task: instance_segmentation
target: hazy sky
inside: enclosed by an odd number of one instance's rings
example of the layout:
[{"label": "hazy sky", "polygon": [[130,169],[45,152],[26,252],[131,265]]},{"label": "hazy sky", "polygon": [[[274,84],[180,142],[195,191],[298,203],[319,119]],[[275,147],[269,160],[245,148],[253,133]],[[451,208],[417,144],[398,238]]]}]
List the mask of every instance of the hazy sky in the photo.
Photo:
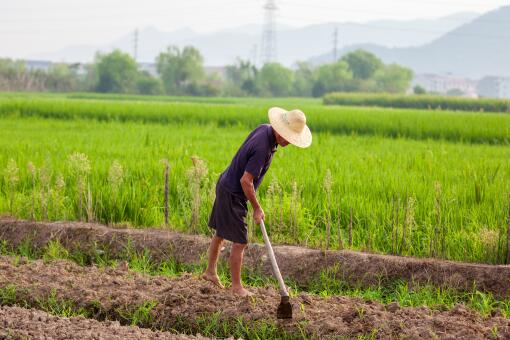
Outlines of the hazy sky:
[{"label": "hazy sky", "polygon": [[[208,32],[250,23],[262,24],[264,0],[138,0],[0,0],[0,56],[24,57],[33,53],[52,51],[71,45],[89,44],[102,45],[131,32],[136,28],[142,29],[147,26],[153,26],[167,31],[188,27],[200,32]],[[349,21],[362,22],[379,19],[391,19],[406,20],[418,18],[434,18],[458,12],[471,11],[482,13],[510,3],[510,0],[358,0],[354,2],[350,0],[276,0],[278,11],[278,22],[294,26],[303,26],[320,22],[337,21]]]}]

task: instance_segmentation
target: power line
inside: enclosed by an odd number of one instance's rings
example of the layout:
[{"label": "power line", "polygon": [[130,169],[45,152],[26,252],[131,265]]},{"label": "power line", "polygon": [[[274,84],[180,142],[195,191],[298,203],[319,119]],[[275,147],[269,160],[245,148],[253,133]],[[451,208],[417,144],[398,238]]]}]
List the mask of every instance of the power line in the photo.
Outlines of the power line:
[{"label": "power line", "polygon": [[[446,34],[458,36],[475,37],[495,38],[502,39],[510,39],[510,35],[494,35],[490,34],[468,33],[462,33],[454,32],[455,28],[451,31],[447,32],[441,31],[437,31],[422,29],[418,29],[398,27],[393,27],[373,24],[363,23],[359,23],[352,22],[348,23],[339,23],[344,25],[361,26],[373,28],[380,30],[381,29],[409,32],[416,32],[434,34],[440,34],[444,35]],[[281,16],[280,14],[280,18],[295,20],[302,20],[305,19],[301,17],[287,16]]]},{"label": "power line", "polygon": [[[394,15],[394,12],[388,12],[376,11],[368,9],[364,9],[340,7],[336,7],[312,4],[308,4],[296,2],[293,1],[292,3],[288,3],[288,7],[298,7],[314,9],[324,9],[330,11],[335,11],[351,13],[357,13],[374,14],[388,16]],[[445,16],[433,19],[420,19],[423,20],[434,20],[455,21],[453,22],[463,21],[463,18],[452,18],[445,14]],[[508,23],[510,20],[501,19],[493,19],[489,20],[480,18],[474,20],[490,22],[504,22]],[[479,15],[481,16],[505,6],[499,6],[499,7],[489,10]],[[399,20],[397,19],[377,19],[372,21],[391,20]],[[419,18],[415,20],[420,20]]]}]

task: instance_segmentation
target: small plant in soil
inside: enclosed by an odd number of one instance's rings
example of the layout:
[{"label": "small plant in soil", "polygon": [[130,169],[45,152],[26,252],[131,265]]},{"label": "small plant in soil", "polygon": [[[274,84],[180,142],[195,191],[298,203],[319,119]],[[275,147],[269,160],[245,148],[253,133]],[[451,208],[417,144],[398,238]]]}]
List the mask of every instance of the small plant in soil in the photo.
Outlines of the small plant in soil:
[{"label": "small plant in soil", "polygon": [[77,307],[73,301],[71,300],[58,299],[56,291],[52,291],[46,298],[36,298],[36,303],[39,308],[53,315],[65,317],[83,316],[86,317],[88,316],[88,312],[83,307]]},{"label": "small plant in soil", "polygon": [[121,317],[125,320],[130,324],[134,326],[146,327],[150,327],[153,322],[153,316],[150,312],[158,305],[158,301],[147,301],[135,307],[128,310],[126,310],[119,308],[117,311]]},{"label": "small plant in soil", "polygon": [[111,191],[111,196],[112,204],[110,222],[115,222],[116,218],[122,218],[122,216],[116,216],[115,212],[119,210],[118,203],[118,197],[120,188],[122,183],[124,179],[124,171],[122,165],[116,160],[114,160],[108,171],[108,181],[110,185]]},{"label": "small plant in soil", "polygon": [[189,225],[192,232],[196,232],[199,225],[200,211],[201,206],[202,202],[201,193],[201,188],[208,173],[207,167],[204,161],[197,156],[192,156],[193,167],[189,169],[186,173],[188,179],[191,197],[191,216]]},{"label": "small plant in soil", "polygon": [[32,239],[30,238],[26,238],[17,246],[16,253],[20,255],[29,259],[35,259],[39,257],[38,250],[32,246]]},{"label": "small plant in soil", "polygon": [[60,241],[58,240],[52,240],[50,241],[49,241],[45,248],[43,252],[43,260],[46,262],[58,259],[68,259],[69,257],[69,251],[61,245]]},{"label": "small plant in soil", "polygon": [[6,240],[0,240],[0,255],[7,255],[9,254],[8,243]]},{"label": "small plant in soil", "polygon": [[4,172],[5,178],[8,185],[9,205],[9,210],[12,216],[14,214],[14,203],[16,190],[16,186],[20,179],[19,176],[19,170],[15,160],[11,158],[8,162],[6,168]]},{"label": "small plant in soil", "polygon": [[8,284],[8,285],[2,288],[0,288],[0,304],[3,305],[12,305],[16,304],[17,300],[17,289],[15,285],[13,284]]},{"label": "small plant in soil", "polygon": [[76,184],[76,200],[78,204],[77,208],[78,210],[78,217],[83,221],[84,213],[90,204],[88,203],[89,197],[88,193],[90,192],[88,177],[89,177],[91,170],[90,162],[87,156],[83,153],[75,152],[69,156],[68,161],[71,173],[73,174]]}]

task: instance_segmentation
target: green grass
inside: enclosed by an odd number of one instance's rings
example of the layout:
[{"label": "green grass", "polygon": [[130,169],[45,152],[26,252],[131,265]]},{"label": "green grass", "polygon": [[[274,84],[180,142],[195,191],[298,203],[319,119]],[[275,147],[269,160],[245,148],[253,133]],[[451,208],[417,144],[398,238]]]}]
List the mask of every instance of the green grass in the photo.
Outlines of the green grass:
[{"label": "green grass", "polygon": [[111,121],[168,124],[176,124],[215,125],[221,127],[239,127],[250,128],[267,121],[267,109],[272,106],[280,106],[290,109],[298,107],[307,114],[308,122],[312,132],[324,132],[334,134],[374,135],[395,138],[402,137],[421,140],[426,139],[437,139],[475,143],[510,144],[510,115],[479,113],[471,112],[467,113],[395,109],[348,107],[329,107],[320,105],[317,101],[308,99],[284,98],[276,100],[260,99],[230,99],[229,103],[207,98],[203,100],[182,98],[164,101],[152,100],[135,100],[131,97],[121,101],[119,96],[114,96],[116,100],[102,99],[68,99],[56,96],[29,96],[11,97],[4,95],[0,97],[0,117],[34,117],[60,119],[64,120],[87,119],[106,122]]},{"label": "green grass", "polygon": [[74,301],[57,298],[57,292],[53,290],[47,297],[36,297],[32,302],[24,299],[20,296],[24,294],[18,294],[18,289],[15,284],[10,284],[0,288],[0,306],[9,306],[18,305],[27,308],[34,307],[50,314],[62,317],[73,317],[78,316],[89,317],[90,315],[89,311],[83,307],[78,307]]},{"label": "green grass", "polygon": [[[476,290],[462,292],[450,288],[399,281],[385,282],[372,287],[353,286],[337,278],[337,268],[333,267],[322,271],[319,276],[305,286],[300,286],[290,280],[285,283],[290,287],[291,298],[302,292],[324,297],[328,297],[337,295],[362,298],[367,301],[377,301],[383,304],[398,302],[401,307],[413,307],[426,306],[432,309],[444,310],[454,308],[457,304],[462,304],[486,317],[499,310],[507,317],[510,316],[510,298],[505,299],[495,298],[492,294]],[[116,267],[120,261],[127,261],[130,270],[143,274],[155,276],[177,277],[185,273],[192,273],[198,276],[202,273],[206,265],[205,259],[199,264],[192,265],[177,262],[172,258],[157,262],[151,259],[150,252],[146,249],[141,252],[136,252],[128,245],[122,255],[116,258],[109,257],[107,248],[100,252],[93,250],[91,254],[80,252],[71,252],[66,249],[57,241],[53,241],[43,249],[38,250],[34,248],[31,252],[35,256],[31,259],[46,258],[49,253],[60,255],[52,260],[58,259],[73,260],[77,258],[86,258],[85,265],[94,265]],[[152,319],[151,310],[158,304],[154,301],[147,301],[140,305],[128,308],[124,308],[117,311],[125,323],[146,327],[150,325]],[[85,311],[76,307],[72,302],[59,300],[50,294],[48,298],[43,300],[39,305],[49,312],[59,311],[61,317],[67,311],[71,313],[84,313]],[[242,279],[245,284],[254,287],[262,287],[271,286],[278,289],[276,280],[243,269]],[[0,303],[9,305],[17,301],[15,286],[8,286],[0,291]],[[221,282],[228,286],[230,281],[230,275],[228,267],[225,262],[219,262],[218,271]],[[20,256],[19,248],[12,249],[4,242],[0,255]],[[140,258],[144,258],[145,266],[138,266]],[[209,326],[216,332],[219,324]],[[232,330],[230,323],[228,332],[238,332]],[[206,315],[206,319],[214,316]],[[204,326],[198,329],[208,328]],[[269,329],[265,331],[275,331]],[[100,253],[104,255],[95,255]]]},{"label": "green grass", "polygon": [[71,300],[61,299],[57,297],[57,292],[53,290],[46,298],[36,298],[35,306],[40,309],[50,314],[59,316],[64,317],[72,317],[79,316],[88,317],[90,313],[86,308],[82,307],[78,307],[75,302]]},{"label": "green grass", "polygon": [[153,316],[150,312],[158,305],[158,301],[147,301],[137,306],[131,307],[127,311],[123,308],[117,311],[123,320],[124,324],[126,322],[132,326],[149,327],[153,324]]},{"label": "green grass", "polygon": [[382,94],[368,93],[329,93],[324,98],[323,102],[327,105],[348,105],[371,106],[426,109],[473,111],[495,112],[510,113],[510,101],[503,99],[484,98],[480,99],[457,97],[427,94],[423,95]]},{"label": "green grass", "polygon": [[[158,304],[154,301],[147,301],[137,306],[126,308],[119,308],[115,310],[116,315],[110,313],[106,315],[98,314],[95,306],[77,307],[73,301],[58,298],[56,292],[52,291],[47,298],[35,298],[33,302],[17,296],[16,285],[9,285],[0,289],[0,306],[8,306],[17,305],[27,308],[36,308],[46,312],[51,315],[68,318],[79,316],[98,319],[99,321],[108,320],[117,320],[123,324],[148,328],[154,328],[154,318],[151,312]],[[297,332],[290,332],[283,330],[270,320],[258,320],[254,322],[248,322],[240,318],[233,320],[223,319],[221,313],[200,315],[194,323],[181,317],[171,328],[159,330],[193,335],[199,333],[204,336],[219,338],[235,337],[236,338],[263,339],[277,338],[282,339],[305,339],[310,338],[310,334],[305,334],[303,329],[299,328]]]},{"label": "green grass", "polygon": [[317,337],[306,333],[303,328],[301,323],[297,323],[298,330],[292,333],[284,331],[273,322],[265,320],[258,320],[254,322],[247,323],[242,317],[238,317],[235,321],[225,320],[222,318],[222,314],[220,312],[210,315],[206,315],[200,316],[195,325],[190,325],[184,320],[182,320],[183,329],[188,330],[184,333],[193,334],[199,333],[204,336],[218,338],[227,338],[232,337],[236,339],[255,339],[259,340],[270,339],[316,339]]},{"label": "green grass", "polygon": [[0,304],[3,305],[13,305],[15,304],[17,300],[17,296],[16,287],[14,284],[10,284],[2,288],[0,288]]},{"label": "green grass", "polygon": [[[170,162],[170,226],[179,231],[209,233],[206,224],[213,199],[215,181],[251,129],[265,120],[268,106],[301,107],[315,136],[311,149],[301,150],[290,147],[278,151],[266,179],[258,193],[264,208],[271,238],[276,243],[291,243],[324,248],[329,237],[331,248],[338,248],[338,235],[346,248],[407,255],[440,257],[454,260],[503,263],[505,258],[506,230],[510,188],[510,115],[484,113],[322,106],[318,100],[291,98],[284,99],[159,97],[77,94],[60,95],[20,94],[0,94],[0,212],[23,218],[58,220],[89,219],[106,223],[126,223],[138,227],[163,225],[163,158]],[[299,287],[291,282],[293,294],[304,290],[321,296],[344,295],[387,303],[396,301],[402,306],[448,309],[462,303],[486,316],[498,309],[510,316],[510,300],[498,299],[481,291],[463,292],[427,285],[419,286],[404,282],[386,282],[372,288],[351,286],[336,279],[333,269],[325,272],[307,287]],[[150,275],[178,276],[184,272],[200,273],[205,265],[188,266],[170,259],[156,263],[148,251],[138,253],[128,246],[122,256],[115,258],[105,249],[94,247],[91,253],[69,252],[57,242],[51,242],[43,250],[34,249],[28,239],[13,250],[0,241],[0,253],[31,258],[70,259],[81,265],[115,266],[121,261],[127,261],[131,270]],[[201,334],[218,337],[267,338],[289,338],[306,337],[301,333],[287,334],[270,322],[248,324],[242,320],[225,321],[219,313],[199,318],[198,326],[183,320],[176,330],[192,334],[198,330]],[[123,323],[150,325],[153,301],[123,311]],[[38,302],[40,307],[65,316],[80,312],[74,305],[51,296]],[[205,161],[207,171],[195,192],[188,176],[193,154]],[[245,283],[255,286],[275,285],[275,281],[245,271],[242,276]],[[18,299],[14,285],[0,289],[0,302],[9,304]],[[77,152],[83,153],[90,163],[90,170],[75,162],[74,167],[68,159]],[[110,168],[116,159],[123,169],[119,183],[112,184]],[[348,246],[349,212],[353,208],[352,246]],[[229,269],[222,263],[219,275],[224,284],[229,281]],[[250,241],[262,241],[258,229],[250,226]],[[191,225],[193,209],[198,209],[198,225]],[[332,186],[324,184],[329,170]],[[194,195],[200,196],[199,207],[194,206]],[[36,169],[34,177],[28,167],[30,161]],[[90,305],[91,316],[98,312]],[[327,236],[328,224],[332,234]]]},{"label": "green grass", "polygon": [[337,269],[331,268],[322,272],[319,277],[309,284],[307,288],[307,292],[325,297],[337,295],[360,297],[366,300],[378,301],[385,304],[397,301],[401,307],[415,307],[426,306],[433,309],[451,309],[460,304],[464,304],[471,309],[475,310],[485,317],[489,316],[497,309],[501,310],[505,316],[510,316],[510,299],[496,299],[492,294],[475,290],[468,292],[460,292],[447,287],[438,287],[431,285],[416,284],[412,282],[395,281],[390,283],[369,288],[365,287],[353,287],[336,278],[336,273]]},{"label": "green grass", "polygon": [[[290,243],[325,248],[327,238],[327,223],[331,225],[330,248],[337,249],[339,230],[345,248],[427,257],[432,256],[455,260],[494,263],[504,263],[510,180],[510,148],[502,145],[452,143],[440,140],[414,140],[374,136],[338,135],[326,133],[314,133],[314,142],[309,149],[303,150],[291,146],[277,151],[272,165],[258,193],[266,214],[272,240],[277,243]],[[104,223],[124,222],[136,226],[160,226],[164,224],[163,159],[168,159],[170,164],[170,225],[177,231],[209,233],[206,223],[213,202],[215,182],[250,130],[242,126],[234,128],[220,127],[214,124],[143,124],[136,122],[103,122],[92,120],[61,120],[33,118],[4,118],[0,119],[0,173],[0,212],[28,219],[70,220],[91,219]],[[199,187],[198,225],[190,227],[195,193],[186,174],[193,166],[190,158],[193,154],[203,159],[208,170]],[[83,173],[70,163],[70,157],[77,152],[85,154],[90,164],[90,172]],[[115,188],[109,178],[109,171],[115,159],[123,168],[121,183]],[[330,199],[325,191],[324,182],[328,169],[332,176]],[[353,212],[352,247],[347,245],[351,207]],[[14,183],[6,171],[10,163],[18,168]],[[251,241],[262,241],[257,227],[250,227]],[[28,168],[30,161],[36,169],[35,178]]]}]

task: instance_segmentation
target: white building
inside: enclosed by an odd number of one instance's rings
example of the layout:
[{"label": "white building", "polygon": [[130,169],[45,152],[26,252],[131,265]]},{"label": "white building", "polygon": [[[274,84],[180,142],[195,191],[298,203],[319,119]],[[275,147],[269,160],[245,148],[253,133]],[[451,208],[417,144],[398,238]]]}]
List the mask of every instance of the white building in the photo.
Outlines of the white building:
[{"label": "white building", "polygon": [[416,74],[412,82],[412,87],[419,85],[425,89],[428,92],[443,94],[448,94],[456,90],[460,93],[462,93],[462,96],[476,98],[477,96],[477,85],[476,81],[466,78],[450,75],[422,74]]},{"label": "white building", "polygon": [[481,79],[478,83],[478,94],[483,97],[506,98],[510,98],[510,77],[502,77],[488,76]]}]

